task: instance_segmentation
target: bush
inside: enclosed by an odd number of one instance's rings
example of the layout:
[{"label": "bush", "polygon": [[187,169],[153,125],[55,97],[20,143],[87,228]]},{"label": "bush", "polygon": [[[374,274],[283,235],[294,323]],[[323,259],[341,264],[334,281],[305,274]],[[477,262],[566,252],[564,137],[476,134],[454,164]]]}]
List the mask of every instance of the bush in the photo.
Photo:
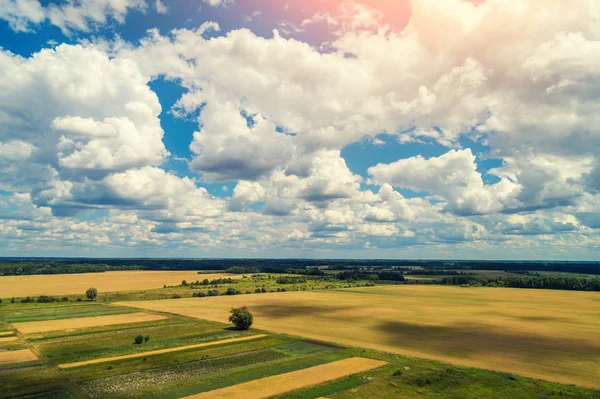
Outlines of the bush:
[{"label": "bush", "polygon": [[16,298],[12,297],[10,303],[15,303],[15,299]]},{"label": "bush", "polygon": [[219,295],[219,291],[215,289],[216,290],[209,290],[208,292],[208,296],[217,296]]},{"label": "bush", "polygon": [[81,296],[80,298],[79,296],[77,299],[77,302],[81,302],[82,300]]},{"label": "bush", "polygon": [[86,297],[91,300],[95,300],[95,299],[97,296],[98,292],[96,288],[90,287],[92,288],[88,288],[86,292]]},{"label": "bush", "polygon": [[146,335],[144,338],[144,342],[148,342],[150,338],[150,337]]},{"label": "bush", "polygon": [[57,298],[51,296],[41,295],[39,297],[38,295],[37,302],[40,303],[47,303],[56,302],[57,300]]},{"label": "bush", "polygon": [[144,340],[144,336],[142,335],[137,335],[134,339],[134,343],[137,344],[142,344]]},{"label": "bush", "polygon": [[253,323],[253,315],[246,306],[236,308],[232,308],[230,313],[229,321],[235,325],[239,330],[248,330]]},{"label": "bush", "polygon": [[261,288],[256,288],[255,293],[261,293],[262,292]]},{"label": "bush", "polygon": [[205,297],[207,296],[206,292],[202,291],[201,291],[197,293],[197,297]]},{"label": "bush", "polygon": [[234,289],[236,288],[230,287],[229,287],[225,293],[227,295],[237,295],[241,294],[241,291]]},{"label": "bush", "polygon": [[186,280],[183,280],[181,284],[183,286],[188,286],[188,284]]},{"label": "bush", "polygon": [[176,293],[174,294],[173,294],[172,298],[174,299],[178,299],[182,297],[177,293]]},{"label": "bush", "polygon": [[23,298],[19,301],[22,303],[29,303],[34,302],[34,299],[28,296],[29,297]]},{"label": "bush", "polygon": [[68,302],[69,300],[69,298],[65,296],[64,298],[63,296],[62,300],[61,298],[62,302]]}]

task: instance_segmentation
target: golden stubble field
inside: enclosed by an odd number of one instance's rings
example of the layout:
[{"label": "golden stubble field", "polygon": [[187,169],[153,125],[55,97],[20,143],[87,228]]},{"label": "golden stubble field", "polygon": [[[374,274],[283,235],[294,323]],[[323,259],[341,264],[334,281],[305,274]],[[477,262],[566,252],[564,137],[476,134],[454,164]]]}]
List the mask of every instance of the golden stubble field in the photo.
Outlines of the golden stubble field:
[{"label": "golden stubble field", "polygon": [[184,280],[191,281],[229,277],[234,278],[241,278],[241,276],[221,273],[217,274],[199,274],[195,271],[116,271],[112,272],[79,274],[40,275],[14,276],[0,276],[0,297],[13,297],[47,295],[74,294],[79,293],[83,295],[88,287],[95,287],[101,292],[132,291],[159,288],[165,285],[178,285]]},{"label": "golden stubble field", "polygon": [[248,305],[254,314],[256,328],[344,344],[445,361],[468,366],[511,372],[526,376],[596,388],[600,388],[600,293],[567,291],[431,286],[382,286],[335,291],[293,292],[155,301],[126,302],[119,304],[151,310],[168,312],[226,323],[231,306]]}]

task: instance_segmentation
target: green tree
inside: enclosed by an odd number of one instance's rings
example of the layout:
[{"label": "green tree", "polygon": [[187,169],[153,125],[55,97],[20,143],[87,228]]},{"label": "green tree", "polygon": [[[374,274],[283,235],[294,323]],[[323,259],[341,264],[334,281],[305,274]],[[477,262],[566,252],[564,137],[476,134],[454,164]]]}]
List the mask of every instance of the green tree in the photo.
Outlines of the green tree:
[{"label": "green tree", "polygon": [[150,338],[147,334],[144,338],[144,342],[148,342]]},{"label": "green tree", "polygon": [[239,330],[248,330],[253,323],[253,316],[249,309],[245,306],[241,307],[231,309],[230,313],[229,321],[235,325]]},{"label": "green tree", "polygon": [[97,296],[98,292],[96,288],[90,287],[92,288],[88,288],[86,292],[86,297],[91,300],[95,300],[95,299]]},{"label": "green tree", "polygon": [[144,336],[142,335],[137,335],[134,339],[134,343],[137,344],[142,344],[142,343],[144,340]]}]

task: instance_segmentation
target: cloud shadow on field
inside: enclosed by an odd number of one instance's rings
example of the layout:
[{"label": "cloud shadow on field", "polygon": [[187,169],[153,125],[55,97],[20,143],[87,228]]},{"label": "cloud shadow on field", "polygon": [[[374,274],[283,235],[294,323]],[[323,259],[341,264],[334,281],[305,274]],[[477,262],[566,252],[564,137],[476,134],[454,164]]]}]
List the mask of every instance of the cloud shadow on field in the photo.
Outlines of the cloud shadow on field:
[{"label": "cloud shadow on field", "polygon": [[264,305],[254,305],[251,310],[255,311],[265,317],[274,318],[294,317],[303,316],[323,316],[343,310],[350,309],[353,307],[343,306],[319,306],[300,304],[285,305],[283,304],[268,304]]},{"label": "cloud shadow on field", "polygon": [[529,333],[517,333],[504,330],[483,324],[470,323],[445,326],[422,325],[403,322],[384,322],[377,327],[385,336],[385,344],[419,350],[425,353],[434,353],[446,356],[461,357],[501,356],[525,361],[529,359],[554,357],[558,358],[573,357],[600,357],[600,345],[587,341],[570,338],[561,338]]}]

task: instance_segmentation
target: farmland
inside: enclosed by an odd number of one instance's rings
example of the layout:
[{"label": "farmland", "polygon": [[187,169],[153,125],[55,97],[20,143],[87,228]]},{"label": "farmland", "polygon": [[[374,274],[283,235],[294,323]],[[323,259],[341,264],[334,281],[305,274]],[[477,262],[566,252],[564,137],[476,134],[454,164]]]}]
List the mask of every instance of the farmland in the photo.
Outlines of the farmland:
[{"label": "farmland", "polygon": [[159,301],[132,302],[122,304],[141,308],[173,313],[210,320],[225,320],[229,308],[243,304],[249,306],[256,314],[256,327],[280,333],[300,335],[309,338],[439,360],[474,367],[493,369],[561,382],[600,388],[600,293],[534,290],[470,288],[431,286],[389,286],[318,292],[294,292],[224,298],[204,298],[201,305],[194,299]]},{"label": "farmland", "polygon": [[[11,338],[0,342],[0,398],[155,398],[217,398],[221,397],[268,398],[445,398],[535,398],[556,396],[577,399],[600,399],[600,392],[588,388],[598,388],[599,348],[598,339],[600,294],[591,292],[452,287],[431,285],[383,285],[364,287],[365,282],[307,278],[291,275],[283,278],[269,275],[254,275],[212,285],[181,284],[179,274],[172,286],[122,292],[100,292],[97,301],[87,300],[45,303],[39,302],[3,301],[0,305],[0,338]],[[247,331],[234,330],[226,323],[231,305],[248,305],[255,316],[254,328]],[[187,271],[189,282],[214,277]],[[96,286],[97,276],[134,271],[87,274]],[[197,293],[209,290],[218,291],[219,296],[201,297]],[[228,290],[251,295],[225,295]],[[135,344],[134,337],[148,337]],[[506,372],[488,371],[467,365]],[[55,275],[26,277],[51,278]],[[123,298],[136,301],[115,302]]]},{"label": "farmland", "polygon": [[116,271],[112,272],[59,275],[0,276],[0,292],[2,297],[14,297],[47,295],[82,294],[88,287],[93,286],[103,292],[130,291],[136,291],[163,287],[165,285],[178,285],[184,280],[193,281],[206,278],[210,280],[217,278],[228,277],[234,278],[242,276],[229,275],[221,273],[215,274],[200,274],[194,271]]}]

